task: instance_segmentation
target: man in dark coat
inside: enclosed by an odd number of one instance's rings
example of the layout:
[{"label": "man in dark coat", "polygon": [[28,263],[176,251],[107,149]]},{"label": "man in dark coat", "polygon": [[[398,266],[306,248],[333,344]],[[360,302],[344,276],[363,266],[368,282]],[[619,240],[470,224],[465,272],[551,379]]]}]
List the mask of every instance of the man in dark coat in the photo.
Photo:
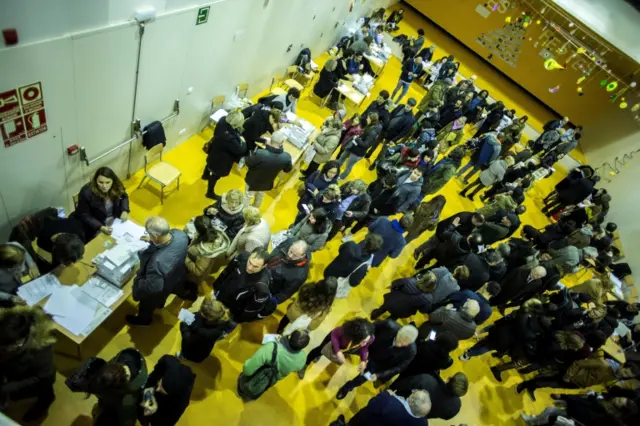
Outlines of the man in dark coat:
[{"label": "man in dark coat", "polygon": [[382,90],[374,101],[372,101],[366,109],[361,116],[364,117],[368,116],[372,113],[376,113],[379,119],[379,123],[382,124],[382,128],[386,129],[390,119],[391,114],[388,108],[388,101],[390,96],[388,90]]},{"label": "man in dark coat", "polygon": [[456,218],[443,231],[433,247],[429,246],[429,241],[417,248],[414,253],[414,257],[422,256],[416,264],[416,269],[421,269],[428,265],[434,257],[437,261],[438,265],[451,265],[460,264],[461,260],[470,253],[474,252],[478,252],[482,239],[481,235],[475,232],[467,236],[461,234],[456,230],[460,223],[460,218]]},{"label": "man in dark coat", "polygon": [[384,294],[384,301],[382,305],[371,312],[371,319],[374,320],[386,312],[390,312],[390,318],[395,319],[407,318],[417,313],[427,313],[431,311],[433,300],[433,295],[437,282],[437,278],[434,273],[429,271],[413,277],[403,278],[393,281],[390,292]]},{"label": "man in dark coat", "polygon": [[139,253],[140,267],[134,280],[132,293],[134,300],[139,301],[138,315],[126,315],[126,321],[131,325],[147,326],[151,324],[154,310],[163,308],[167,298],[171,294],[181,294],[182,287],[186,274],[185,260],[189,243],[187,235],[181,230],[171,229],[166,219],[156,216],[152,216],[144,223],[150,245],[147,249]]},{"label": "man in dark coat", "polygon": [[[406,105],[399,105],[391,112],[388,124],[382,131],[381,138],[385,140],[383,147],[373,163],[375,164],[380,160],[385,158],[387,153],[389,143],[395,143],[410,133],[416,120],[412,110],[416,105],[416,100],[413,98],[409,98]],[[377,146],[370,149],[365,157],[370,158]]]},{"label": "man in dark coat", "polygon": [[383,244],[380,250],[375,253],[372,263],[372,267],[380,266],[387,257],[397,258],[407,244],[404,236],[413,222],[413,218],[410,214],[402,216],[401,220],[390,220],[385,217],[379,217],[372,222],[369,226],[369,232],[375,233],[379,235],[383,238]]},{"label": "man in dark coat", "polygon": [[258,103],[245,109],[242,111],[246,119],[243,125],[243,130],[242,134],[247,144],[247,151],[252,152],[256,147],[256,142],[265,143],[266,139],[262,136],[266,133],[274,133],[277,129],[280,122],[282,107],[281,103],[276,103],[271,106],[268,106]]},{"label": "man in dark coat", "polygon": [[542,287],[542,280],[546,275],[546,270],[543,266],[538,266],[531,268],[527,266],[522,266],[509,272],[500,283],[501,289],[499,294],[490,300],[491,306],[503,306],[510,302],[516,303],[524,301],[538,292]]},{"label": "man in dark coat", "polygon": [[390,320],[375,322],[375,340],[369,348],[369,361],[365,370],[355,378],[344,384],[338,392],[337,397],[340,401],[352,390],[368,381],[378,380],[384,383],[400,372],[409,365],[416,355],[416,341],[419,331],[412,325],[401,327],[397,322]]},{"label": "man in dark coat", "polygon": [[[431,408],[430,396],[424,391],[418,390],[410,393],[407,398],[399,397],[390,393],[389,391],[384,391],[369,400],[368,405],[360,410],[347,424],[351,426],[428,426],[428,422],[425,417]],[[340,416],[339,420],[345,425],[344,416]]]},{"label": "man in dark coat", "polygon": [[[215,192],[215,186],[218,180],[223,177],[228,176],[232,169],[234,163],[236,163],[247,154],[247,146],[242,136],[237,129],[241,127],[244,121],[242,112],[228,114],[227,119],[229,126],[229,130],[219,135],[215,135],[210,142],[205,169],[201,178],[208,180],[208,184],[206,197],[212,199],[219,199]],[[235,127],[231,126],[232,123]]]},{"label": "man in dark coat", "polygon": [[150,400],[143,402],[143,406],[138,419],[145,426],[172,426],[176,425],[189,404],[196,376],[189,367],[181,363],[176,357],[169,355],[163,355],[158,362],[152,372],[148,377],[144,392],[145,396],[151,394]]},{"label": "man in dark coat", "polygon": [[406,369],[401,372],[396,382],[404,378],[421,374],[431,374],[438,375],[441,370],[447,369],[453,365],[453,360],[450,354],[458,348],[458,340],[455,335],[445,331],[446,332],[437,333],[433,339],[428,339],[424,340],[420,339],[416,342],[417,348],[417,354],[413,360]]},{"label": "man in dark coat", "polygon": [[290,154],[284,151],[282,145],[286,137],[281,132],[275,132],[267,144],[265,149],[260,149],[251,155],[246,160],[247,169],[246,182],[246,197],[248,202],[255,193],[253,206],[259,208],[262,202],[265,192],[273,189],[275,179],[281,171],[288,172],[292,170],[292,162]]},{"label": "man in dark coat", "polygon": [[324,270],[324,277],[349,278],[349,283],[351,287],[355,287],[359,285],[365,277],[369,269],[370,265],[365,263],[370,261],[375,253],[382,247],[383,240],[380,235],[373,233],[368,233],[364,240],[359,243],[348,241],[340,246],[338,256],[334,258],[330,264]]},{"label": "man in dark coat", "polygon": [[308,277],[311,258],[311,252],[306,242],[302,240],[298,240],[291,238],[280,244],[271,254],[267,262],[267,268],[270,272],[272,281],[270,287],[272,296],[275,300],[276,304],[280,304],[287,300],[296,293]]},{"label": "man in dark coat", "polygon": [[435,418],[449,420],[455,417],[459,412],[461,408],[461,397],[467,393],[469,384],[466,375],[460,372],[453,375],[446,384],[439,376],[425,374],[404,378],[396,381],[391,385],[391,389],[401,396],[406,396],[411,394],[415,390],[423,390],[429,393],[432,403],[432,408],[426,417],[430,419]]},{"label": "man in dark coat", "polygon": [[223,303],[229,310],[235,322],[248,322],[269,315],[275,308],[275,303],[267,304],[264,293],[266,287],[266,299],[271,295],[268,290],[271,280],[270,273],[265,267],[269,252],[261,248],[257,248],[252,253],[242,252],[235,257],[220,274],[213,284],[213,293],[216,299]]}]

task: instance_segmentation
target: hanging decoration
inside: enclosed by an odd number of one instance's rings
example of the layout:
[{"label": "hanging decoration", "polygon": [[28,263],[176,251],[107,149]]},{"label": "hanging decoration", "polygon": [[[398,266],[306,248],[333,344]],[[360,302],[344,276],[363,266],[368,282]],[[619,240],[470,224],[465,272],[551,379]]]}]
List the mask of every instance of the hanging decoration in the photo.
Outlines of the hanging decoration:
[{"label": "hanging decoration", "polygon": [[607,80],[605,79],[606,80],[602,80],[600,83],[601,87],[603,87],[607,85]]},{"label": "hanging decoration", "polygon": [[549,71],[558,70],[564,70],[565,68],[561,65],[554,59],[547,59],[544,63],[544,68]]},{"label": "hanging decoration", "polygon": [[506,24],[507,23],[511,23],[512,18],[509,16],[505,19]]},{"label": "hanging decoration", "polygon": [[553,94],[557,93],[560,89],[560,85],[553,87],[548,89],[550,93],[554,93]]},{"label": "hanging decoration", "polygon": [[635,88],[637,85],[638,84],[634,81],[630,83],[630,87],[633,88]]},{"label": "hanging decoration", "polygon": [[612,92],[616,90],[618,86],[618,83],[615,81],[610,83],[606,86],[606,90],[609,92]]},{"label": "hanging decoration", "polygon": [[577,55],[581,55],[587,52],[586,48],[582,47],[579,47],[576,52]]},{"label": "hanging decoration", "polygon": [[622,98],[622,100],[620,104],[619,105],[620,109],[625,109],[629,106],[628,105],[625,98]]},{"label": "hanging decoration", "polygon": [[638,103],[634,105],[631,109],[632,112],[636,112],[640,110],[640,103]]},{"label": "hanging decoration", "polygon": [[578,87],[577,90],[577,92],[579,96],[583,96],[584,94],[584,89],[582,87]]},{"label": "hanging decoration", "polygon": [[580,84],[586,80],[586,78],[587,77],[584,76],[580,77],[577,81],[578,86]]}]

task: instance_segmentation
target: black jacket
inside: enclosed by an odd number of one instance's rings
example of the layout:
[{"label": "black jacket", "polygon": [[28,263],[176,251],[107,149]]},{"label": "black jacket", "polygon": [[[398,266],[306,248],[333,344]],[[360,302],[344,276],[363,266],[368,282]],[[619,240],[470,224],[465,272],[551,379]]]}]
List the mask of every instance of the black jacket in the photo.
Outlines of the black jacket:
[{"label": "black jacket", "polygon": [[309,249],[302,260],[290,261],[286,255],[290,247],[295,241],[294,239],[288,239],[279,245],[271,254],[267,263],[267,268],[270,272],[272,278],[270,290],[278,305],[294,295],[306,280],[309,274],[310,263],[311,259],[311,253]]},{"label": "black jacket", "polygon": [[442,234],[442,240],[433,251],[433,255],[438,262],[439,265],[448,267],[458,264],[472,251],[467,241],[467,237],[460,234],[453,225],[450,225],[450,229]]},{"label": "black jacket", "polygon": [[465,280],[457,280],[461,289],[468,289],[474,291],[476,291],[484,285],[490,278],[490,266],[484,257],[476,253],[468,253],[462,260],[460,264],[468,267],[470,272],[469,278]]},{"label": "black jacket", "polygon": [[433,298],[432,294],[423,292],[418,289],[416,283],[418,282],[416,277],[402,278],[394,281],[391,287],[391,291],[384,295],[384,307],[390,314],[393,318],[407,318],[417,313],[429,313],[432,307]]},{"label": "black jacket", "polygon": [[417,352],[415,343],[405,347],[394,347],[394,342],[398,332],[401,327],[397,322],[390,320],[380,321],[375,323],[375,340],[369,348],[369,363],[368,370],[375,374],[383,382],[391,378],[405,369],[411,362],[414,358]]},{"label": "black jacket", "polygon": [[159,121],[154,121],[149,124],[145,126],[143,130],[142,145],[148,150],[159,144],[166,145],[166,138],[163,127],[162,123]]},{"label": "black jacket", "polygon": [[247,149],[252,150],[255,146],[255,142],[259,142],[264,143],[266,140],[261,136],[266,133],[273,133],[274,130],[269,120],[271,114],[270,109],[260,104],[255,104],[262,108],[256,110],[250,117],[246,119],[243,125],[244,130],[242,135],[247,143]]},{"label": "black jacket", "polygon": [[292,164],[291,157],[282,147],[276,148],[267,144],[266,149],[259,149],[245,160],[248,168],[247,174],[245,180],[251,191],[268,191],[272,189],[274,184],[275,179],[281,171],[288,172],[292,170]]},{"label": "black jacket", "polygon": [[158,406],[157,410],[151,417],[146,417],[141,413],[138,418],[143,425],[160,426],[171,426],[176,425],[189,404],[196,376],[189,367],[183,364],[176,358],[170,355],[163,355],[148,378],[145,388],[151,387],[156,388],[161,379],[163,387],[167,392],[167,395],[157,392],[154,393]]},{"label": "black jacket", "polygon": [[387,102],[380,103],[375,100],[374,99],[361,116],[365,117],[374,112],[378,114],[379,122],[382,126],[383,129],[386,129],[388,125],[390,119],[391,113],[387,108]]},{"label": "black jacket", "polygon": [[453,365],[453,360],[447,350],[446,350],[435,341],[429,340],[420,340],[416,342],[417,348],[417,353],[414,359],[404,371],[400,375],[399,379],[420,374],[439,374],[439,370],[444,370]]},{"label": "black jacket", "polygon": [[321,70],[318,80],[313,89],[314,93],[320,98],[324,98],[329,95],[332,90],[338,86],[338,79],[336,75],[333,71],[329,71],[326,67]]},{"label": "black jacket", "polygon": [[355,155],[360,157],[364,157],[368,149],[375,144],[383,127],[380,124],[376,126],[369,127],[364,130],[363,134],[354,138],[354,143],[350,143],[347,145],[345,145],[345,149],[351,153]]},{"label": "black jacket", "polygon": [[[79,193],[78,201],[78,205],[72,216],[82,222],[84,227],[85,232],[86,242],[90,240],[99,232],[100,228],[106,224],[107,216],[107,212],[105,206],[105,200],[92,192],[91,188],[91,184],[84,185]],[[113,218],[119,218],[123,212],[130,212],[128,195],[124,192],[120,199],[113,200]]]},{"label": "black jacket", "polygon": [[389,142],[395,142],[409,134],[416,120],[412,111],[406,111],[404,105],[398,105],[391,113],[388,125],[385,131],[385,139]]},{"label": "black jacket", "polygon": [[472,222],[473,212],[461,212],[440,221],[437,226],[436,231],[436,235],[439,239],[445,231],[452,225],[454,220],[459,217],[460,221],[459,225],[456,227],[456,231],[460,234],[464,236],[468,236],[474,231],[475,227]]},{"label": "black jacket", "polygon": [[200,313],[196,313],[195,318],[191,325],[181,322],[180,329],[182,340],[181,352],[183,357],[192,362],[202,362],[210,355],[216,342],[223,338],[235,328],[236,324],[232,321],[228,321],[217,323],[212,323],[204,319]]},{"label": "black jacket", "polygon": [[257,273],[249,274],[245,271],[250,253],[242,252],[235,257],[220,274],[213,284],[214,294],[216,298],[228,308],[234,321],[237,322],[245,322],[252,321],[273,313],[272,304],[267,304],[267,300],[257,300],[253,297],[256,283],[262,283],[269,286],[271,280],[269,271],[266,268]]},{"label": "black jacket", "polygon": [[[405,82],[411,82],[415,79],[419,77],[423,72],[423,68],[421,64],[420,65],[416,64],[413,57],[412,57],[404,61],[401,72],[400,79]],[[418,76],[409,76],[409,73],[415,74]]]},{"label": "black jacket", "polygon": [[56,217],[54,218],[45,218],[43,227],[37,238],[37,243],[38,247],[48,252],[52,252],[53,244],[52,237],[57,234],[62,233],[67,233],[76,235],[83,241],[85,241],[84,225],[78,220],[72,217],[68,218],[60,218]]},{"label": "black jacket", "polygon": [[52,386],[55,381],[56,375],[56,369],[54,363],[54,358],[53,345],[48,345],[41,348],[31,348],[21,351],[17,356],[0,360],[0,383],[2,383],[2,393],[8,396],[14,395],[16,399],[26,398],[39,395],[43,387]]},{"label": "black jacket", "polygon": [[219,137],[215,135],[211,141],[207,158],[207,166],[211,173],[217,176],[222,177],[227,176],[231,171],[234,163],[238,162],[246,153],[247,148],[246,143],[242,141],[241,136],[237,131],[230,129],[229,131],[222,133]]},{"label": "black jacket", "polygon": [[[358,220],[364,219],[369,212],[372,200],[370,196],[366,191],[354,198],[353,200],[346,210],[352,213],[352,218]],[[340,186],[341,196],[343,200],[349,196],[352,195],[350,191],[351,186],[349,182],[348,182]]]},{"label": "black jacket", "polygon": [[534,295],[541,287],[543,283],[539,279],[528,282],[528,279],[532,269],[526,266],[523,266],[508,272],[501,282],[501,289],[499,294],[491,299],[491,305],[494,306],[502,305],[512,301],[518,301]]},{"label": "black jacket", "polygon": [[458,414],[461,408],[461,401],[460,397],[453,395],[449,389],[448,385],[438,376],[427,374],[422,374],[396,381],[391,385],[391,389],[395,391],[399,396],[407,397],[412,394],[414,390],[420,389],[428,392],[431,399],[432,407],[426,418],[437,418],[446,420],[450,420]]},{"label": "black jacket", "polygon": [[369,268],[366,266],[361,267],[356,271],[358,267],[368,260],[372,256],[364,251],[364,242],[358,243],[351,241],[341,245],[338,254],[324,270],[324,275],[325,279],[328,277],[345,278],[349,275],[349,284],[353,287],[358,286],[365,277]]},{"label": "black jacket", "polygon": [[[209,217],[216,217],[227,226],[225,232],[230,239],[234,238],[244,225],[245,221],[242,212],[242,207],[236,211],[230,211],[226,209],[225,197],[224,194],[222,198],[204,209],[203,214]],[[209,208],[215,208],[218,212],[213,216],[209,215],[207,212]]]}]

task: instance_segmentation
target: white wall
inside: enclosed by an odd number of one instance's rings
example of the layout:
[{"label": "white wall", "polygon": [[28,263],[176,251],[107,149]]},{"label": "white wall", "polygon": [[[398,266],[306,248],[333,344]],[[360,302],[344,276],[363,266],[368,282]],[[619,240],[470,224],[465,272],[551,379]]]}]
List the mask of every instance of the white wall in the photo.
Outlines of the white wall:
[{"label": "white wall", "polygon": [[[0,194],[4,200],[0,215],[0,237],[5,236],[8,228],[21,216],[50,205],[59,205],[71,208],[71,197],[90,177],[98,166],[109,165],[123,178],[126,174],[128,148],[124,148],[89,167],[80,162],[79,156],[67,157],[65,148],[75,144],[85,146],[90,159],[129,139],[133,103],[134,75],[139,30],[132,18],[136,6],[154,5],[159,13],[158,18],[147,24],[142,47],[136,115],[144,125],[170,114],[176,97],[181,99],[181,115],[165,126],[169,148],[173,148],[198,130],[214,96],[231,93],[238,83],[249,82],[251,95],[265,90],[275,72],[282,72],[291,64],[303,45],[311,48],[313,55],[318,56],[338,39],[343,30],[342,23],[353,21],[377,7],[386,7],[395,0],[356,1],[354,11],[349,14],[347,0],[222,0],[214,1],[166,0],[0,0],[0,28],[17,28],[20,42],[16,47],[0,47],[0,92],[38,81],[42,82],[49,131],[9,148],[0,147]],[[211,7],[208,23],[196,26],[197,6],[205,4]],[[133,145],[132,172],[142,167],[143,150],[137,141]],[[181,137],[177,134],[182,128],[188,130]],[[291,51],[286,53],[288,44],[293,44]]]},{"label": "white wall", "polygon": [[595,32],[632,58],[640,63],[640,46],[638,42],[640,38],[640,13],[633,7],[623,0],[553,0],[560,6],[581,21],[590,29]]}]

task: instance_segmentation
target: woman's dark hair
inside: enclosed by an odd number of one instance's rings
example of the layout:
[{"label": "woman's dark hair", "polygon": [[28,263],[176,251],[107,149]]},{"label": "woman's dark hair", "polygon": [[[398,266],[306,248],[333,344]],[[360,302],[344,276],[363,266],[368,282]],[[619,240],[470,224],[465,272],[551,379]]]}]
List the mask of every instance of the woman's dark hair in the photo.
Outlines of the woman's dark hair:
[{"label": "woman's dark hair", "polygon": [[364,249],[367,254],[372,254],[380,250],[383,244],[383,239],[380,235],[375,233],[369,232],[366,236],[364,240]]},{"label": "woman's dark hair", "polygon": [[483,93],[485,98],[488,97],[489,93],[487,90],[481,90],[478,95],[480,97],[482,97]]},{"label": "woman's dark hair", "polygon": [[61,233],[53,242],[52,253],[51,251],[53,265],[64,265],[66,266],[74,263],[82,258],[84,254],[85,248],[83,241],[75,234]]},{"label": "woman's dark hair", "polygon": [[612,233],[616,231],[618,227],[616,223],[612,222],[608,222],[605,227],[606,231],[610,233]]},{"label": "woman's dark hair", "polygon": [[311,283],[303,285],[299,291],[298,299],[297,301],[304,313],[312,314],[316,314],[329,309],[333,303],[336,294],[337,286],[337,279],[334,277],[328,277],[316,283]]},{"label": "woman's dark hair", "polygon": [[92,394],[99,394],[106,391],[121,389],[127,385],[128,380],[124,364],[113,360],[107,363],[94,375],[91,378],[88,385],[88,392]]},{"label": "woman's dark hair", "polygon": [[218,235],[213,227],[211,223],[211,219],[203,215],[195,218],[194,222],[194,226],[198,234],[198,242],[214,242],[218,237]]},{"label": "woman's dark hair", "polygon": [[20,340],[25,338],[28,334],[34,319],[33,313],[7,312],[0,320],[0,346],[8,346],[14,344]]},{"label": "woman's dark hair", "polygon": [[420,152],[417,147],[413,147],[406,151],[406,158],[411,158],[418,157],[420,156]]},{"label": "woman's dark hair", "polygon": [[417,35],[424,35],[425,33],[423,29],[418,29],[417,33],[419,34]]},{"label": "woman's dark hair", "polygon": [[309,333],[305,330],[294,330],[288,338],[290,347],[295,351],[299,351],[307,347],[310,341]]},{"label": "woman's dark hair", "polygon": [[394,174],[389,174],[385,176],[384,176],[382,180],[383,185],[389,187],[393,187],[397,185],[398,181],[397,176]]},{"label": "woman's dark hair", "polygon": [[327,224],[329,221],[327,213],[325,209],[321,208],[318,208],[313,210],[310,214],[314,217],[316,221],[313,225],[313,232],[316,234],[324,234],[327,228]]},{"label": "woman's dark hair", "polygon": [[366,338],[374,335],[375,329],[374,325],[366,319],[358,318],[345,322],[342,327],[345,335],[349,341],[355,344],[361,342]]},{"label": "woman's dark hair", "polygon": [[326,176],[329,170],[334,169],[340,170],[340,163],[335,160],[331,160],[333,161],[329,161],[324,164],[321,170],[321,173]]},{"label": "woman's dark hair", "polygon": [[[104,199],[108,198],[112,200],[120,199],[125,192],[124,186],[118,177],[113,170],[107,167],[99,167],[96,171],[92,179],[90,184],[92,193],[97,196]],[[112,184],[111,188],[107,194],[106,194],[99,189],[97,183],[98,176],[102,176],[111,180],[112,180]]]},{"label": "woman's dark hair", "polygon": [[290,88],[287,93],[290,96],[294,97],[295,99],[299,99],[300,97],[300,90],[299,90],[296,88]]},{"label": "woman's dark hair", "polygon": [[373,112],[367,116],[368,120],[368,124],[367,128],[374,127],[378,125],[379,121],[379,117],[377,113]]},{"label": "woman's dark hair", "polygon": [[447,198],[442,195],[438,195],[433,198],[433,199],[429,201],[437,210],[437,211],[441,213],[444,208],[446,204],[446,199]]}]

